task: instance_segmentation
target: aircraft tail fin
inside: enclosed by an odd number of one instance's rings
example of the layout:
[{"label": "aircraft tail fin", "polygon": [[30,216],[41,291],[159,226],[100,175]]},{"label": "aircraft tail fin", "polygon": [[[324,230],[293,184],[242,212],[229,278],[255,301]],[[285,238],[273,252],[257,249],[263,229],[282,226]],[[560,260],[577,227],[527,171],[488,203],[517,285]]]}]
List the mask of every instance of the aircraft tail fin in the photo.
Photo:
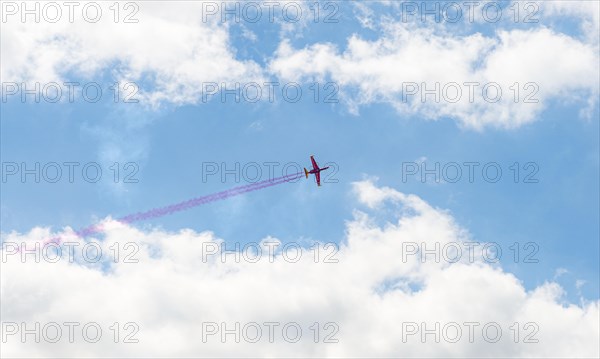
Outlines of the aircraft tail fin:
[{"label": "aircraft tail fin", "polygon": [[308,174],[309,174],[306,168],[304,168],[304,170],[306,178],[308,178]]}]

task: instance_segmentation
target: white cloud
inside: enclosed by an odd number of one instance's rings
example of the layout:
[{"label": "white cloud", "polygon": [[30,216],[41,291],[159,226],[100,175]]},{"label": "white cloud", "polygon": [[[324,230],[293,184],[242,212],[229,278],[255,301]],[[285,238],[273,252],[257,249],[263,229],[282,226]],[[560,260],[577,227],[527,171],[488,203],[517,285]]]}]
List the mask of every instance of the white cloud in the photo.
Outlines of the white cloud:
[{"label": "white cloud", "polygon": [[114,13],[110,8],[113,4],[102,2],[102,16],[97,23],[86,22],[81,16],[82,3],[76,10],[73,24],[69,22],[67,9],[63,9],[64,14],[56,24],[42,21],[36,24],[31,16],[26,23],[20,23],[19,14],[7,17],[8,21],[2,25],[2,77],[4,82],[16,82],[27,81],[31,86],[37,81],[43,84],[62,81],[82,78],[91,81],[97,81],[105,75],[111,80],[138,83],[145,90],[138,97],[146,103],[156,106],[163,102],[178,104],[196,103],[201,96],[204,82],[229,83],[240,81],[260,81],[263,77],[261,67],[252,61],[238,60],[230,42],[228,24],[219,23],[219,16],[209,16],[203,21],[203,1],[192,2],[174,2],[165,6],[165,2],[146,2],[134,3],[140,8],[131,19],[137,19],[139,23],[123,23],[124,18],[133,9],[120,9],[121,22],[115,23],[113,19]]},{"label": "white cloud", "polygon": [[[418,197],[379,187],[369,180],[355,183],[355,192],[360,202],[372,206],[382,205],[385,201],[396,204],[395,220],[383,226],[376,226],[374,215],[357,211],[354,219],[348,222],[346,239],[335,256],[339,263],[314,263],[312,251],[307,251],[297,263],[286,262],[279,253],[272,264],[265,258],[257,263],[212,260],[202,263],[203,246],[223,241],[210,232],[196,233],[190,230],[171,233],[158,230],[144,232],[106,219],[106,238],[100,242],[106,255],[115,243],[133,242],[139,245],[138,263],[111,263],[108,257],[102,266],[62,260],[56,263],[21,263],[15,255],[2,264],[2,317],[4,322],[99,322],[105,331],[100,343],[88,344],[79,339],[71,344],[64,340],[55,344],[21,344],[11,336],[3,345],[2,354],[13,357],[49,356],[116,356],[120,357],[203,356],[313,356],[476,357],[541,356],[564,357],[598,357],[599,301],[589,302],[580,305],[562,304],[562,288],[551,281],[528,292],[516,277],[480,259],[471,262],[465,257],[453,264],[429,260],[423,263],[414,255],[403,261],[404,242],[424,242],[429,245],[468,242],[469,237],[447,212],[435,209]],[[259,343],[233,343],[233,335],[225,345],[213,337],[202,343],[202,322],[244,323],[269,321],[298,322],[303,330],[302,340],[294,344],[285,343],[279,331],[275,331],[275,343],[269,343],[266,329]],[[463,337],[456,343],[434,343],[432,334],[423,345],[419,335],[408,336],[406,344],[402,340],[403,322],[426,323],[429,330],[439,321],[442,327],[448,323],[481,322],[475,331],[474,343],[468,342],[468,328],[463,326]],[[112,332],[107,328],[116,321],[123,323],[133,321],[139,323],[138,344],[112,344]],[[336,322],[338,343],[315,344],[310,326],[314,323]],[[496,322],[504,331],[498,343],[486,343],[481,334],[482,324]],[[34,241],[50,235],[47,230],[37,228],[24,235],[13,233],[5,236],[4,241]],[[529,321],[537,324],[536,343],[523,343],[524,337],[536,328],[522,328]],[[514,343],[510,326],[520,322],[519,343]],[[332,331],[321,328],[320,339]],[[65,231],[65,239],[76,240]]]},{"label": "white cloud", "polygon": [[[598,88],[598,47],[542,27],[529,30],[499,30],[492,38],[477,34],[458,36],[399,22],[384,23],[383,35],[375,40],[366,40],[355,34],[349,38],[345,49],[341,50],[329,43],[316,43],[300,49],[293,48],[288,41],[282,41],[270,65],[271,71],[288,81],[304,81],[329,79],[341,85],[344,100],[353,112],[358,112],[360,106],[372,103],[390,103],[402,114],[422,116],[429,119],[453,118],[466,127],[480,129],[488,126],[507,128],[515,128],[535,120],[550,100],[571,101],[578,99],[593,108],[597,104]],[[496,102],[486,101],[482,94],[483,85],[496,82],[502,89],[501,99]],[[425,89],[435,89],[436,83],[441,87],[437,92],[442,94],[437,101],[432,94],[421,100]],[[402,96],[410,91],[411,82],[419,85],[415,95]],[[470,89],[465,82],[476,82],[473,99],[469,98]],[[539,102],[535,103],[524,103],[530,93]],[[457,98],[456,87],[452,83],[458,84],[463,95]],[[519,95],[510,87],[519,82]],[[488,95],[492,99],[496,96],[493,86]],[[537,84],[525,88],[527,83]],[[445,85],[448,92],[444,95]]]},{"label": "white cloud", "polygon": [[[551,101],[583,104],[579,115],[590,118],[597,107],[598,87],[598,2],[552,1],[538,5],[544,11],[536,16],[543,20],[527,30],[510,29],[504,21],[494,35],[462,34],[469,27],[464,24],[420,24],[414,21],[402,23],[398,18],[377,13],[365,3],[349,8],[363,26],[382,33],[378,39],[368,40],[355,33],[342,50],[329,43],[316,43],[297,49],[290,45],[289,37],[302,37],[304,29],[310,25],[313,12],[309,4],[301,3],[302,19],[294,24],[277,15],[272,26],[279,26],[282,40],[275,54],[262,54],[272,60],[266,68],[251,60],[239,59],[232,41],[229,23],[220,23],[220,16],[207,16],[203,22],[203,2],[177,2],[165,7],[163,2],[141,2],[135,17],[140,23],[113,23],[110,3],[103,3],[103,16],[99,23],[87,23],[78,16],[72,25],[64,15],[59,23],[21,23],[12,15],[2,30],[2,77],[5,82],[57,82],[73,77],[93,81],[105,76],[114,81],[139,83],[143,90],[138,96],[142,101],[155,107],[165,103],[180,105],[199,102],[207,83],[225,83],[229,89],[236,83],[263,82],[274,75],[284,81],[312,81],[313,77],[335,81],[341,86],[341,95],[351,112],[358,113],[361,106],[373,103],[389,103],[403,115],[413,115],[435,120],[449,116],[465,127],[477,129],[488,127],[513,128],[535,121]],[[583,40],[563,34],[549,26],[561,15],[580,20],[587,36]],[[419,97],[425,88],[433,89],[438,81],[442,90],[450,84],[448,97],[454,98],[453,82],[460,85],[462,96],[456,103],[442,100],[437,104],[430,95],[423,104]],[[482,85],[496,82],[502,87],[502,99],[495,103],[486,102],[482,95]],[[420,88],[416,95],[403,98],[403,84],[418,83]],[[242,24],[242,36],[253,41],[264,41],[246,27]],[[473,102],[469,100],[469,88],[464,82],[479,82]],[[521,85],[516,104],[513,86],[517,81]],[[381,2],[395,8],[394,14],[399,16],[397,3]],[[529,94],[539,103],[523,103]],[[531,82],[540,87],[524,87]]]}]

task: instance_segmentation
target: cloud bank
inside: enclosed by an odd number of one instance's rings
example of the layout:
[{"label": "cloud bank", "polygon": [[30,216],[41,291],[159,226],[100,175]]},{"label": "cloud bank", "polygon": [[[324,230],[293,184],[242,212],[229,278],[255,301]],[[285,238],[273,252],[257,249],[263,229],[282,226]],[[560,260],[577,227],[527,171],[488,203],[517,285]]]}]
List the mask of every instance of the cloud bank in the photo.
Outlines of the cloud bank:
[{"label": "cloud bank", "polygon": [[[343,47],[324,41],[317,41],[297,47],[291,45],[312,22],[305,16],[295,24],[278,18],[270,25],[281,28],[275,53],[261,53],[266,65],[239,56],[232,30],[237,24],[221,20],[221,16],[207,16],[206,2],[184,2],[165,5],[160,2],[141,2],[132,18],[138,23],[124,23],[125,15],[132,13],[132,9],[123,10],[119,21],[115,23],[108,3],[102,5],[102,19],[95,23],[84,21],[78,16],[72,24],[65,15],[57,22],[23,23],[10,16],[2,31],[2,77],[4,82],[26,82],[31,89],[35,82],[45,83],[75,78],[94,82],[107,78],[121,83],[134,82],[142,88],[135,98],[154,108],[166,104],[183,105],[204,102],[202,96],[212,92],[214,83],[221,89],[234,89],[237,84],[295,81],[309,83],[315,79],[325,79],[339,84],[341,99],[354,114],[362,107],[376,102],[392,105],[401,116],[413,116],[433,120],[451,118],[466,128],[480,130],[488,127],[512,129],[536,121],[551,102],[584,105],[580,115],[589,119],[597,108],[599,80],[598,7],[597,2],[575,2],[553,1],[538,4],[540,21],[523,27],[509,25],[505,22],[490,24],[477,19],[476,24],[490,30],[486,34],[474,31],[469,24],[435,23],[402,20],[401,16],[391,17],[364,4],[355,5],[348,14],[339,9],[339,22],[352,21],[362,24],[347,38]],[[563,33],[557,19],[579,21],[583,36]],[[251,32],[242,19],[242,32],[254,42],[266,40]],[[295,2],[283,1],[279,7]],[[303,5],[305,15],[312,12]],[[383,2],[392,8],[400,5]]]},{"label": "cloud bank", "polygon": [[434,28],[415,27],[410,24],[390,22],[384,25],[383,35],[375,40],[366,40],[356,34],[349,38],[343,51],[328,43],[316,43],[300,49],[293,48],[287,40],[281,43],[270,65],[271,71],[287,81],[307,81],[326,78],[339,84],[345,101],[354,113],[358,113],[361,106],[377,103],[389,103],[402,115],[420,116],[433,120],[451,117],[465,127],[479,130],[487,127],[516,128],[536,120],[552,99],[565,103],[578,100],[593,107],[598,99],[598,45],[588,44],[544,27],[526,30],[500,30],[493,36],[485,36],[479,33],[464,35],[439,34]]},{"label": "cloud bank", "polygon": [[[57,343],[47,343],[42,332],[40,343],[35,343],[33,334],[26,336],[26,344],[21,344],[21,332],[7,335],[16,328],[3,326],[3,355],[14,357],[50,356],[187,357],[277,356],[384,357],[525,357],[599,357],[599,300],[577,305],[563,302],[561,286],[551,281],[527,291],[518,278],[476,254],[473,261],[465,256],[456,261],[422,259],[407,252],[407,243],[425,243],[427,248],[434,248],[435,244],[464,243],[473,240],[448,212],[433,207],[415,195],[405,194],[369,181],[354,183],[354,193],[362,206],[347,223],[346,238],[335,252],[321,243],[317,261],[314,249],[305,246],[297,261],[293,249],[284,256],[281,243],[270,256],[265,248],[279,241],[273,237],[263,239],[260,261],[252,250],[236,262],[234,253],[226,254],[224,263],[212,250],[224,242],[231,251],[235,240],[218,238],[209,231],[199,233],[189,230],[173,233],[160,230],[142,231],[109,219],[105,219],[106,235],[98,244],[104,255],[98,263],[89,263],[76,256],[72,263],[64,257],[54,263],[42,260],[37,264],[30,253],[23,264],[19,255],[8,255],[7,242],[26,242],[30,245],[52,234],[46,229],[37,228],[26,234],[13,233],[5,235],[2,268],[2,317],[4,322],[24,323],[30,331],[38,321],[42,329],[48,323],[79,322],[72,344],[67,339],[67,329]],[[98,343],[89,343],[82,339],[81,329],[84,323],[98,323],[104,333]],[[67,229],[62,235],[83,247],[84,243]],[[117,344],[110,328],[116,321],[121,329]],[[123,343],[125,334],[132,334],[139,343]],[[121,245],[120,259],[114,262],[114,247]],[[293,343],[297,326],[303,331],[300,338]],[[273,323],[272,343],[269,339],[269,327],[263,323]],[[135,243],[136,252],[124,247],[126,242]],[[261,328],[262,334],[255,343],[257,328],[252,322]],[[125,263],[126,256],[137,259],[138,263]],[[137,327],[123,327],[128,322],[136,323]],[[223,329],[230,331],[222,339]],[[49,326],[47,336],[54,335]],[[287,334],[281,334],[287,324]]]}]

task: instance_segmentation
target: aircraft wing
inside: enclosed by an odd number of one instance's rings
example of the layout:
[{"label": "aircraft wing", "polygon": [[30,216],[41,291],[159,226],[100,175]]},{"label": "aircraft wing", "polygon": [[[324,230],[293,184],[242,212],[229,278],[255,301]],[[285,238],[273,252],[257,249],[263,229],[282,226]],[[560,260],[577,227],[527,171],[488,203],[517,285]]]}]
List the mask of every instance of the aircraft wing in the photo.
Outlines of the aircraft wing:
[{"label": "aircraft wing", "polygon": [[311,158],[312,165],[314,170],[318,170],[319,168],[314,158],[314,156],[309,157]]},{"label": "aircraft wing", "polygon": [[320,182],[320,172],[317,172],[315,173],[316,181],[319,187],[321,185]]}]

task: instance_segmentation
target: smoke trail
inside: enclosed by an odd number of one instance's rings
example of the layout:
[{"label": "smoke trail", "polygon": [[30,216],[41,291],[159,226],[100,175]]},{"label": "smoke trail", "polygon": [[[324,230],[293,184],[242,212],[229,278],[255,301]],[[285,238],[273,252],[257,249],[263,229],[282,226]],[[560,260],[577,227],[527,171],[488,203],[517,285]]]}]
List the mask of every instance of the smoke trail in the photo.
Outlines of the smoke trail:
[{"label": "smoke trail", "polygon": [[[149,219],[157,218],[192,208],[212,202],[221,200],[246,193],[273,186],[292,181],[301,177],[304,174],[301,172],[266,180],[251,184],[232,188],[228,190],[205,196],[193,198],[187,201],[138,213],[125,216],[117,219],[117,221],[127,224]],[[99,225],[92,225],[75,232],[76,236],[84,237],[91,234],[102,232],[103,228]],[[61,240],[60,236],[44,241],[44,244],[53,243],[58,244]]]},{"label": "smoke trail", "polygon": [[211,202],[224,199],[260,189],[273,186],[299,178],[302,173],[296,173],[294,174],[272,179],[263,181],[248,185],[237,187],[211,195],[196,198],[183,202],[165,207],[155,209],[119,218],[117,220],[124,223],[130,223],[148,219],[161,217],[167,215],[180,211],[185,210]]}]

